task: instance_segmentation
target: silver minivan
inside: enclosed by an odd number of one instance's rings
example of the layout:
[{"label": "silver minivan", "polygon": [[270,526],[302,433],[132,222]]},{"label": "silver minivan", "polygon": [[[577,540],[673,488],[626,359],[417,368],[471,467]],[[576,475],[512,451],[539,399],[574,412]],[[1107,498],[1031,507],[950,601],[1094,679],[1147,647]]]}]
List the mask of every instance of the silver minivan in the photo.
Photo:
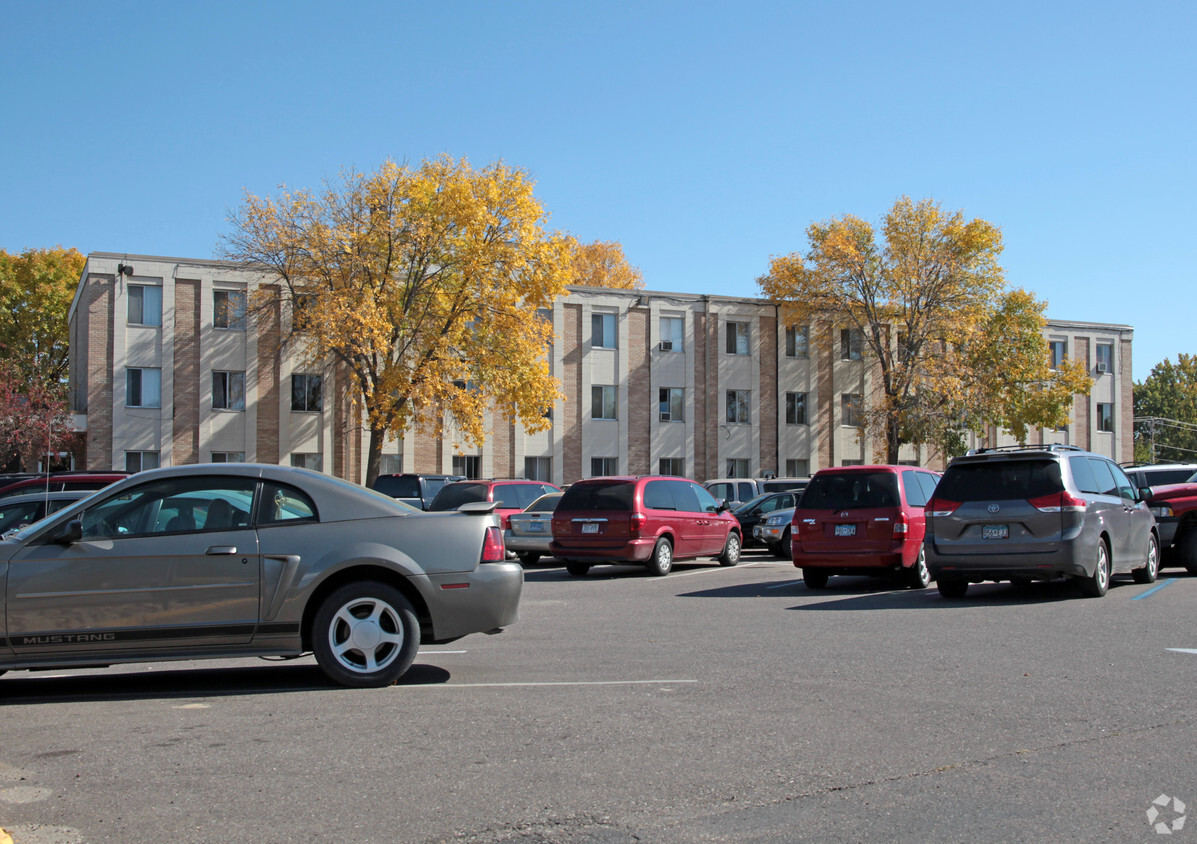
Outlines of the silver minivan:
[{"label": "silver minivan", "polygon": [[1106,593],[1112,574],[1128,572],[1141,584],[1155,581],[1159,566],[1159,541],[1155,520],[1145,503],[1148,491],[1136,489],[1123,470],[1110,459],[1070,445],[988,448],[952,460],[927,507],[925,547],[928,567],[943,597],[962,598],[970,583],[989,581],[1025,582],[1063,577],[1075,579],[1085,595],[1098,598]]}]

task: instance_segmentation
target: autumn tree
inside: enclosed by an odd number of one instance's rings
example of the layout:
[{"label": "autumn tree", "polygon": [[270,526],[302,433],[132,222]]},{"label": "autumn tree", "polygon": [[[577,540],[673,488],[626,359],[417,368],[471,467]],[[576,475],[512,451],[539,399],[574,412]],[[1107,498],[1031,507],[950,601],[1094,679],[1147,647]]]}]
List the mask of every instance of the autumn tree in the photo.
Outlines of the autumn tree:
[{"label": "autumn tree", "polygon": [[384,440],[414,426],[440,435],[447,415],[467,439],[478,443],[485,437],[484,414],[490,407],[534,432],[548,427],[546,412],[561,394],[545,356],[553,335],[549,321],[537,317],[538,309],[549,307],[571,278],[568,239],[545,228],[545,215],[526,172],[498,162],[476,171],[467,161],[443,156],[415,166],[387,161],[374,173],[347,171],[318,191],[284,191],[272,199],[246,194],[222,248],[225,256],[260,270],[264,284],[276,287],[293,312],[298,305],[298,345],[313,362],[332,361],[349,373],[370,433],[366,482],[376,479]]},{"label": "autumn tree", "polygon": [[644,289],[643,275],[639,269],[628,262],[621,246],[618,242],[595,241],[591,243],[581,243],[571,237],[569,241],[570,251],[573,267],[571,283],[584,286],[630,289]]},{"label": "autumn tree", "polygon": [[49,455],[62,451],[68,451],[77,444],[78,434],[73,432],[72,418],[65,400],[65,393],[58,384],[48,386],[27,380],[20,367],[12,362],[0,360],[0,467],[21,464],[27,456],[38,455],[38,460],[44,460],[46,468],[51,468],[53,461]]},{"label": "autumn tree", "polygon": [[1135,458],[1141,462],[1189,462],[1197,459],[1197,356],[1180,353],[1175,364],[1168,358],[1154,366],[1146,380],[1134,384],[1133,401],[1135,424]]},{"label": "autumn tree", "polygon": [[[965,427],[981,433],[987,424],[1002,424],[1024,441],[1028,427],[1058,424],[1071,406],[1073,388],[1087,390],[1087,382],[1077,381],[1075,364],[1062,373],[1051,371],[1041,305],[1022,291],[1007,291],[999,259],[1003,246],[1000,229],[981,219],[966,220],[961,211],[948,213],[935,201],[900,198],[883,219],[880,242],[871,224],[850,214],[808,226],[809,251],[773,258],[769,273],[757,280],[764,294],[780,304],[784,318],[791,324],[817,322],[826,327],[859,331],[865,356],[873,365],[876,386],[863,413],[863,427],[881,442],[885,461],[897,462],[903,443],[946,444]],[[1017,329],[1016,339],[1001,332]]]}]

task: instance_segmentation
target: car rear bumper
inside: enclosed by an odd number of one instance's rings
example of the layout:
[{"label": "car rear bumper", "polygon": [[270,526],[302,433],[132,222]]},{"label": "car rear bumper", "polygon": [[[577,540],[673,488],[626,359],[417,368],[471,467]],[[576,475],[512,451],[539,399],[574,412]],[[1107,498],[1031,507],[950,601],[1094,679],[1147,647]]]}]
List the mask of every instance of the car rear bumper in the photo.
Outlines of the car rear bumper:
[{"label": "car rear bumper", "polygon": [[656,541],[650,537],[612,544],[585,544],[568,542],[564,543],[554,540],[550,544],[548,553],[557,558],[563,559],[594,561],[631,562],[645,562],[650,559]]},{"label": "car rear bumper", "polygon": [[961,577],[970,580],[1009,580],[1017,578],[1046,579],[1064,576],[1090,576],[1096,560],[1096,546],[1089,554],[1075,542],[1059,543],[1054,550],[1014,551],[1003,553],[946,554],[936,549],[933,543],[927,542],[927,564],[933,578]]},{"label": "car rear bumper", "polygon": [[903,555],[902,551],[878,552],[840,552],[833,554],[803,551],[795,542],[793,549],[794,566],[801,568],[838,569],[843,570],[894,569],[903,567]]},{"label": "car rear bumper", "polygon": [[427,602],[433,630],[433,642],[449,641],[471,633],[490,632],[516,623],[519,619],[519,602],[524,582],[523,567],[514,562],[482,563],[474,571],[461,573],[442,573],[419,576],[412,580],[423,580],[421,592],[431,596]]},{"label": "car rear bumper", "polygon": [[533,552],[545,555],[550,554],[551,534],[516,535],[509,530],[504,533],[504,540],[506,549],[518,553]]}]

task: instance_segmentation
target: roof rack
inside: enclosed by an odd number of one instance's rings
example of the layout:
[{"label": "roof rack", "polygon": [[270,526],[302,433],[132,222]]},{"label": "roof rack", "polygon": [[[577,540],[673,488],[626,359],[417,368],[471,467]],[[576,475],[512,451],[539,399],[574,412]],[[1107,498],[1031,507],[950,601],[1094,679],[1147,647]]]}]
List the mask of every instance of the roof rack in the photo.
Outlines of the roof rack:
[{"label": "roof rack", "polygon": [[1072,451],[1081,452],[1085,451],[1078,446],[1066,444],[1052,443],[1039,445],[1017,445],[999,446],[971,449],[966,453],[970,455],[1000,452],[1035,451]]}]

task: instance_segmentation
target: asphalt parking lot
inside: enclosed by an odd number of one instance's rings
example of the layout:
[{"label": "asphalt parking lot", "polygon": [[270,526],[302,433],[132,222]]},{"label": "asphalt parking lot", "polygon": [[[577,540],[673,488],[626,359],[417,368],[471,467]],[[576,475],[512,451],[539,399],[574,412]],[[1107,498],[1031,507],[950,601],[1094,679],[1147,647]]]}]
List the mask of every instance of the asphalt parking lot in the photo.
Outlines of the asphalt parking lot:
[{"label": "asphalt parking lot", "polygon": [[[377,691],[331,688],[309,658],[280,664],[256,660],[144,665],[47,674],[13,672],[0,679],[0,821],[18,844],[151,841],[375,841],[576,842],[675,841],[1068,841],[1159,840],[1147,816],[1173,826],[1197,801],[1197,762],[1192,695],[1197,659],[1192,617],[1197,579],[1170,568],[1150,587],[1119,578],[1104,599],[1082,599],[1069,584],[973,586],[962,602],[863,578],[833,578],[825,591],[807,591],[796,568],[753,551],[735,568],[679,563],[668,577],[654,579],[632,568],[596,568],[585,578],[572,578],[550,561],[527,571],[521,622],[502,634],[423,649],[402,684]],[[1197,837],[1196,820],[1169,838]]]}]

